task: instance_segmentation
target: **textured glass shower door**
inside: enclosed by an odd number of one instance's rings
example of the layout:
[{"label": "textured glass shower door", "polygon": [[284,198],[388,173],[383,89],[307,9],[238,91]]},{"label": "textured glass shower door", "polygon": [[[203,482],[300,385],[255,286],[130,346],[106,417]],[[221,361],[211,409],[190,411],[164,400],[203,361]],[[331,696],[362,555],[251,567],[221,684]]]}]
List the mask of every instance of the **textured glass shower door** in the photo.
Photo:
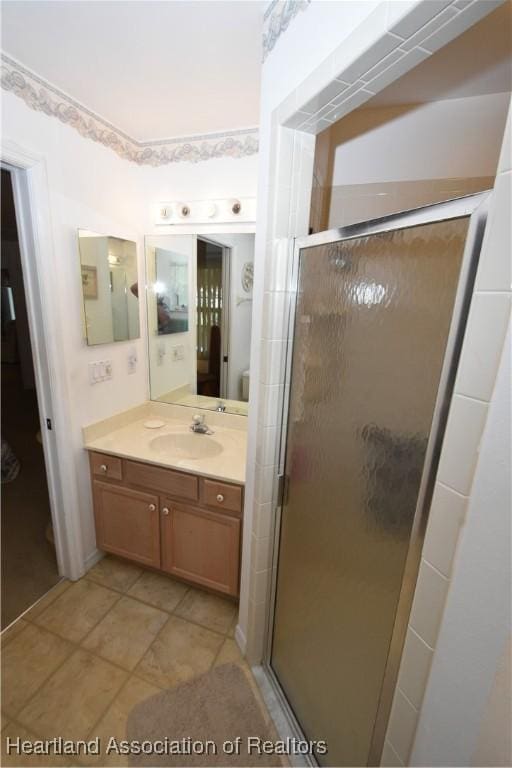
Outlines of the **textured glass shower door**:
[{"label": "textured glass shower door", "polygon": [[293,322],[293,351],[288,377],[288,407],[284,467],[286,482],[282,505],[269,665],[305,737],[328,741],[328,754],[315,756],[321,765],[377,765],[419,561],[418,545],[425,520],[415,510],[428,505],[485,219],[481,195],[402,215],[304,239],[297,251],[296,304]]}]

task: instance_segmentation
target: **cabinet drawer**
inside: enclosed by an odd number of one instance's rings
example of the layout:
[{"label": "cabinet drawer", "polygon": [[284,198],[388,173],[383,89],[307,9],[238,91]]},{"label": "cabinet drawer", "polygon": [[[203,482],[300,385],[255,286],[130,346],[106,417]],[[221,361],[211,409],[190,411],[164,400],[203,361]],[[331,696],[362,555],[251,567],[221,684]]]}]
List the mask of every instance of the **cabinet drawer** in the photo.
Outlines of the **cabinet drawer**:
[{"label": "cabinet drawer", "polygon": [[159,467],[153,465],[130,461],[125,461],[124,469],[126,482],[132,484],[152,489],[152,490],[189,500],[198,500],[198,478],[194,476],[172,470]]},{"label": "cabinet drawer", "polygon": [[90,457],[91,469],[93,474],[105,478],[118,480],[122,480],[122,459],[106,454],[91,452]]},{"label": "cabinet drawer", "polygon": [[232,485],[217,481],[201,479],[201,501],[207,506],[227,511],[234,512],[241,514],[242,510],[242,489],[240,486]]}]

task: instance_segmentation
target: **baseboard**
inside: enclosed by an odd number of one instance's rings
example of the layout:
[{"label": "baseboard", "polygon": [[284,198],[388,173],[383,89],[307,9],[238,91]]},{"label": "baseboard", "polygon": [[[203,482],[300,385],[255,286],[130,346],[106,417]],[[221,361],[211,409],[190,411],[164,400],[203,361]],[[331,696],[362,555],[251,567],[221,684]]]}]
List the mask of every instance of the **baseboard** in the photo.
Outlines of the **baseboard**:
[{"label": "baseboard", "polygon": [[104,552],[96,548],[89,556],[87,556],[84,562],[84,567],[86,572],[90,570],[97,563],[104,557]]},{"label": "baseboard", "polygon": [[235,631],[235,640],[241,651],[243,656],[245,656],[247,643],[246,638],[240,626],[241,625],[237,625]]}]

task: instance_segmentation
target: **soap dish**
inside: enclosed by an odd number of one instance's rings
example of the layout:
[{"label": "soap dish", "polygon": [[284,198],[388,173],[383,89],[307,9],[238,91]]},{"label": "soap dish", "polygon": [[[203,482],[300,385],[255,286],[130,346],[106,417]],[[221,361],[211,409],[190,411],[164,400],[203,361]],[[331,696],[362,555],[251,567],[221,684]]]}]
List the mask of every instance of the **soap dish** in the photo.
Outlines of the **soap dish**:
[{"label": "soap dish", "polygon": [[145,422],[144,423],[144,427],[150,429],[156,429],[161,427],[165,425],[165,422],[161,420],[149,420]]}]

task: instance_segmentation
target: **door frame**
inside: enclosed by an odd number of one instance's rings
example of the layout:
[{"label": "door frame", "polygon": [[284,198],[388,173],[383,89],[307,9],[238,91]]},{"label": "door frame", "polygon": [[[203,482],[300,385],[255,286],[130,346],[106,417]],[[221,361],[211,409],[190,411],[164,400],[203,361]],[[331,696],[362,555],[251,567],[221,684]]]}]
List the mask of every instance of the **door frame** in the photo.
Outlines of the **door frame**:
[{"label": "door frame", "polygon": [[[293,239],[293,258],[288,290],[290,297],[288,309],[284,388],[279,430],[280,440],[278,463],[279,479],[277,498],[275,502],[275,524],[272,560],[272,579],[267,619],[265,652],[263,667],[272,688],[287,717],[292,735],[300,739],[307,739],[271,665],[273,629],[277,583],[281,519],[286,493],[285,463],[288,428],[294,333],[298,287],[300,251],[305,248],[389,232],[394,230],[470,216],[451,320],[438,388],[409,544],[397,609],[368,758],[368,765],[380,765],[381,757],[415,590],[424,539],[446,424],[465,332],[492,192],[486,191],[355,224]],[[310,765],[318,765],[313,755],[307,755],[306,762]]]},{"label": "door frame", "polygon": [[[198,239],[216,246],[222,249],[222,270],[221,281],[223,300],[221,323],[220,375],[219,394],[219,400],[224,400],[228,399],[226,392],[229,379],[229,352],[230,321],[231,281],[231,254],[232,248],[214,239],[215,235],[211,236],[204,236],[200,233],[195,236],[197,241]],[[224,360],[227,356],[227,362]]]},{"label": "door frame", "polygon": [[[66,405],[69,401],[67,386],[61,364],[63,347],[61,327],[55,308],[52,273],[59,268],[54,254],[46,163],[44,158],[25,150],[12,142],[3,140],[1,146],[1,166],[11,174],[21,263],[26,301],[40,420],[42,442],[46,471],[58,571],[60,576],[76,580],[84,574],[82,537],[79,516],[78,494],[75,476],[74,447]],[[51,429],[46,425],[51,419]]]}]

